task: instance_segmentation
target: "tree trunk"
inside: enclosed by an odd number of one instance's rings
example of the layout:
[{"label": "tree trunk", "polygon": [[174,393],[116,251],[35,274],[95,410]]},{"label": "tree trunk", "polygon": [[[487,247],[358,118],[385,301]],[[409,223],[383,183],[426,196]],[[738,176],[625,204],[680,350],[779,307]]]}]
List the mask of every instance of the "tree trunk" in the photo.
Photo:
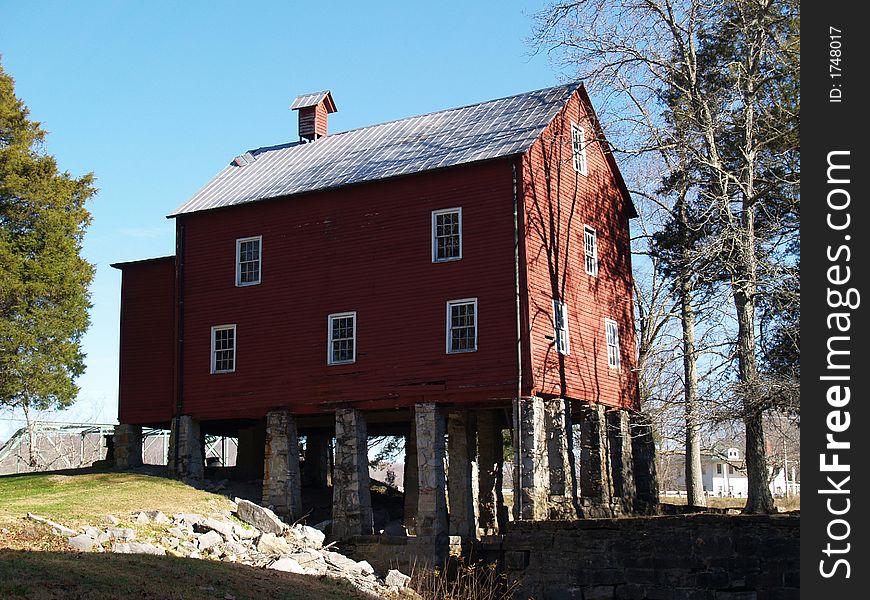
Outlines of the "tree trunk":
[{"label": "tree trunk", "polygon": [[686,432],[685,457],[685,476],[688,505],[702,507],[707,505],[703,487],[702,469],[701,462],[699,404],[697,392],[697,369],[695,349],[694,312],[691,303],[691,291],[683,280],[681,284],[681,319],[683,338],[684,391]]},{"label": "tree trunk", "polygon": [[703,482],[700,449],[700,410],[698,394],[697,358],[695,346],[695,313],[692,305],[693,291],[688,230],[688,213],[686,203],[685,190],[682,190],[676,208],[676,216],[678,220],[680,232],[680,264],[678,293],[680,302],[683,351],[685,421],[686,430],[685,457],[685,478],[687,493],[687,505],[692,506],[704,507],[707,505],[703,487]]},{"label": "tree trunk", "polygon": [[745,455],[748,485],[747,500],[744,513],[771,513],[776,511],[768,483],[768,474],[762,418],[762,410],[751,393],[751,384],[757,380],[755,353],[754,312],[754,303],[745,292],[737,289],[734,294],[738,320],[738,337],[737,350],[740,379],[741,383],[750,385],[744,388],[743,409],[743,417],[746,441]]}]

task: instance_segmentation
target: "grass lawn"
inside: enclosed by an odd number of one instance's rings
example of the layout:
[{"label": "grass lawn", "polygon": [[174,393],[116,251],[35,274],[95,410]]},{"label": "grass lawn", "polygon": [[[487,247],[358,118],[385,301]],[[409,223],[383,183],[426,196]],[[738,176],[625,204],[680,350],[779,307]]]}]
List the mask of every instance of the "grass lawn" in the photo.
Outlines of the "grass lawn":
[{"label": "grass lawn", "polygon": [[131,473],[96,472],[84,470],[79,474],[31,474],[0,477],[0,521],[20,518],[31,512],[73,527],[88,525],[99,525],[106,514],[112,514],[123,521],[129,520],[131,512],[143,510],[161,510],[169,516],[178,512],[194,512],[202,514],[215,514],[231,508],[228,498],[196,489],[177,481],[155,476]]},{"label": "grass lawn", "polygon": [[105,553],[79,553],[70,549],[64,537],[53,535],[48,526],[25,518],[30,511],[75,529],[87,525],[104,526],[103,517],[108,514],[116,515],[124,526],[132,527],[147,536],[152,525],[140,525],[131,521],[131,513],[143,510],[160,510],[169,515],[179,512],[218,514],[232,508],[229,500],[222,496],[198,490],[177,481],[143,474],[86,471],[76,474],[31,474],[0,477],[0,599],[62,599],[114,600],[119,598],[199,600],[204,599],[240,600],[271,599],[302,600],[356,600],[370,598],[341,581],[253,568],[240,564],[162,556],[128,555]]}]

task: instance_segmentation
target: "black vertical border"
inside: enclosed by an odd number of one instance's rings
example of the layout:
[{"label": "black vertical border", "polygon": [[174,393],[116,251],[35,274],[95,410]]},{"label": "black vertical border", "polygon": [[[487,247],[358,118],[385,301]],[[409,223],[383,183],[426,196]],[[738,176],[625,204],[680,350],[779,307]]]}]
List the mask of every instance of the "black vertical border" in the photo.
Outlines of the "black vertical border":
[{"label": "black vertical border", "polygon": [[[867,409],[866,381],[870,374],[864,349],[867,343],[865,312],[870,308],[867,280],[868,249],[867,183],[870,173],[866,159],[865,120],[858,115],[858,109],[867,106],[870,92],[865,92],[870,60],[869,25],[859,15],[864,2],[808,0],[801,3],[801,167],[801,210],[801,389],[801,598],[849,600],[868,597],[870,570],[867,548],[869,540],[862,515],[868,509],[865,486],[870,419]],[[837,409],[829,405],[826,394],[833,382],[819,379],[834,372],[827,368],[829,336],[848,336],[848,361],[850,369],[835,372],[849,375],[850,381],[837,382],[850,387],[851,402],[838,410],[849,412],[850,426],[845,432],[834,434],[837,440],[850,442],[850,449],[839,451],[839,462],[850,465],[849,473],[821,472],[820,455],[837,451],[826,449],[829,412]],[[827,174],[829,152],[848,151],[848,160],[850,181],[847,185],[829,184]],[[851,287],[862,293],[858,308],[832,308],[827,301],[828,288],[844,291]],[[832,212],[828,205],[828,193],[835,188],[847,189],[851,199],[847,209]],[[851,327],[848,333],[828,329],[828,316],[835,312],[850,312]],[[836,286],[829,282],[828,269],[835,264],[851,267],[850,282]],[[836,231],[827,225],[829,212],[841,223],[847,211],[851,220],[848,229]],[[829,261],[829,247],[834,256],[841,245],[849,245],[852,260]],[[840,49],[840,77],[832,76],[831,49]],[[839,557],[849,561],[849,578],[842,563],[831,577],[823,577],[821,570],[831,571]],[[833,495],[820,492],[832,488],[828,476],[850,493]],[[840,541],[829,539],[829,523],[838,518],[849,522],[831,524],[831,533],[840,538],[847,530],[850,536]],[[826,503],[831,498],[833,510],[842,510],[849,500],[851,509],[841,516],[832,515]],[[828,543],[835,549],[850,551],[840,554],[825,554]],[[831,26],[841,31],[841,38],[832,38]],[[844,196],[838,193],[834,201],[842,204]],[[839,40],[840,48],[832,47],[831,40]],[[851,479],[842,485],[843,475]]]}]

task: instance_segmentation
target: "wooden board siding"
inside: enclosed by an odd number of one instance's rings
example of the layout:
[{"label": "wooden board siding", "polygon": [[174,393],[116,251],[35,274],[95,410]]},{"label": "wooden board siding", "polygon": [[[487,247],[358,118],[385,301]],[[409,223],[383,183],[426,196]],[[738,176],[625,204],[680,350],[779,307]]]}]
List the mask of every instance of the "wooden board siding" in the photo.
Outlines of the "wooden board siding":
[{"label": "wooden board siding", "polygon": [[[610,406],[638,407],[630,245],[628,220],[633,211],[598,143],[587,145],[587,175],[578,174],[573,167],[571,143],[571,121],[585,128],[587,140],[595,134],[586,108],[588,99],[576,93],[522,160],[523,220],[528,298],[528,324],[534,381],[530,393],[557,396],[603,403]],[[554,347],[553,296],[563,296],[568,308],[570,355],[560,355]],[[605,331],[605,317],[618,321],[621,353],[621,368],[608,368]],[[599,277],[588,275],[584,268],[584,224],[596,229],[599,263]]]},{"label": "wooden board siding", "polygon": [[[323,192],[180,216],[177,225],[184,228],[185,317],[184,412],[200,419],[254,418],[280,406],[302,414],[324,413],[344,404],[366,409],[406,406],[421,401],[460,403],[507,403],[516,392],[513,195],[510,160],[503,159]],[[478,299],[478,352],[446,355],[446,301],[473,297]],[[462,207],[463,247],[459,262],[431,263],[431,210]],[[357,311],[357,362],[350,365],[327,366],[327,315],[347,311]],[[257,286],[235,287],[235,239],[262,235],[262,282]],[[237,360],[235,373],[210,375],[210,334],[212,325],[236,324]]]},{"label": "wooden board siding", "polygon": [[119,422],[129,424],[147,424],[168,423],[172,416],[174,398],[175,324],[175,257],[120,264],[122,275],[120,331],[119,396]]}]

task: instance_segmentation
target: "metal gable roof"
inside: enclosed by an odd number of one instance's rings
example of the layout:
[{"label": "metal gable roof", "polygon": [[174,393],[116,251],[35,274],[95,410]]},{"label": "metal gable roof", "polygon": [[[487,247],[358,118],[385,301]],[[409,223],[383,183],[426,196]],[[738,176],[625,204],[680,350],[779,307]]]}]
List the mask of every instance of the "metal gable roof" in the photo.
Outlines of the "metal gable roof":
[{"label": "metal gable roof", "polygon": [[294,143],[251,150],[254,160],[241,167],[232,162],[188,200],[168,216],[173,217],[183,214],[380,179],[517,154],[527,150],[578,87],[578,82],[477,104],[441,111],[329,135],[310,143]]}]

